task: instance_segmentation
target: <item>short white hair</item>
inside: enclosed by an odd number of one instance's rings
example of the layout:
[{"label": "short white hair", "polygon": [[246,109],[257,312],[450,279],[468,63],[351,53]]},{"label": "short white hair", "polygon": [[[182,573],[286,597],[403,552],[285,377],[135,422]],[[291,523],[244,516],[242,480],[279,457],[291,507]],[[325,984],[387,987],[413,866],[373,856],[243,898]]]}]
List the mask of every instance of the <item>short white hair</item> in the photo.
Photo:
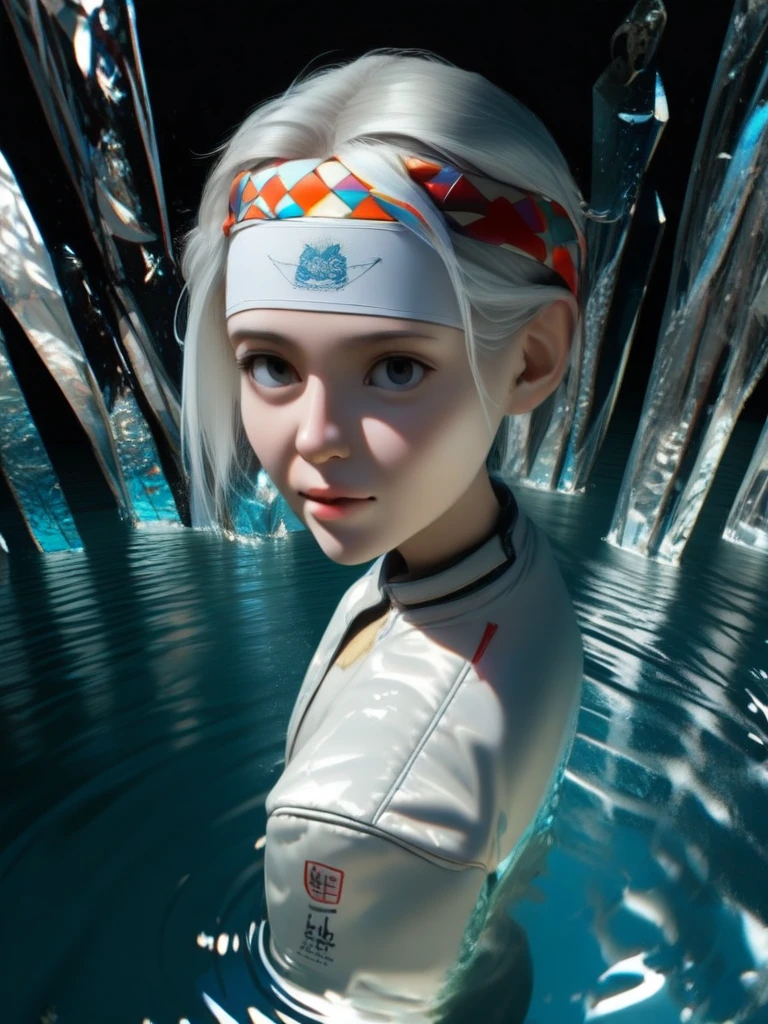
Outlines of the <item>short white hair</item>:
[{"label": "short white hair", "polygon": [[[558,275],[532,259],[453,233],[423,190],[410,179],[400,157],[412,155],[438,159],[557,201],[583,232],[582,199],[561,152],[543,123],[519,102],[477,73],[467,72],[425,52],[376,50],[348,63],[323,69],[293,83],[284,94],[255,108],[224,146],[205,184],[195,228],[186,238],[182,266],[189,293],[182,391],[182,448],[189,481],[194,525],[227,524],[227,493],[250,453],[242,429],[239,406],[240,382],[227,334],[224,301],[227,243],[221,227],[227,215],[230,186],[238,173],[278,159],[337,157],[383,191],[418,208],[433,233],[424,235],[440,254],[454,285],[463,318],[469,363],[481,397],[488,398],[478,371],[478,351],[498,349],[547,304],[572,295]],[[532,413],[531,431],[534,447],[547,428],[555,395]],[[506,418],[496,436],[486,461],[490,471],[500,466],[506,450]],[[579,355],[578,327],[571,348],[571,365]]]}]

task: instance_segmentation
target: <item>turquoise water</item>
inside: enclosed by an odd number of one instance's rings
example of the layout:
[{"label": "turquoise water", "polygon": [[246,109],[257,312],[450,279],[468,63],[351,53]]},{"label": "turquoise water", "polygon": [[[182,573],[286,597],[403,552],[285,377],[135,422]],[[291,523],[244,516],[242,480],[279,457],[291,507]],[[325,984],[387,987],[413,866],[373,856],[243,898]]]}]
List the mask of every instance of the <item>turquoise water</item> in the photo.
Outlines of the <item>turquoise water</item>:
[{"label": "turquoise water", "polygon": [[[4,793],[0,813],[0,1021],[4,1024],[201,1024],[212,1019],[201,996],[204,991],[242,1020],[255,976],[246,940],[252,923],[260,921],[264,798],[280,773],[286,724],[306,665],[340,595],[364,567],[340,568],[327,560],[307,533],[241,545],[186,530],[130,531],[106,509],[82,507],[77,517],[88,546],[84,554],[47,556],[21,550],[0,567],[0,767]],[[599,1019],[615,1024],[768,1021],[768,558],[722,543],[718,537],[759,431],[756,425],[740,425],[680,570],[649,563],[603,544],[630,443],[632,423],[615,422],[588,494],[574,498],[517,489],[520,504],[549,534],[576,605],[585,639],[587,676],[578,735],[565,781],[546,872],[510,912],[527,933],[535,972],[528,1024],[570,1024]]]}]

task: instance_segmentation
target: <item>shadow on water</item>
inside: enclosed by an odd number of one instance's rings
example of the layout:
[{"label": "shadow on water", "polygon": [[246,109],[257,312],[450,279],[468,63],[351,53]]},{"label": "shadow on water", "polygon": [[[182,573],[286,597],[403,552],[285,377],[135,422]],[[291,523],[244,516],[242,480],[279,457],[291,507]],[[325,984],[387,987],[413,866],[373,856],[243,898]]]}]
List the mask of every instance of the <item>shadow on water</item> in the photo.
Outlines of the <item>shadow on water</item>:
[{"label": "shadow on water", "polygon": [[[305,667],[340,596],[362,568],[334,566],[306,533],[239,545],[181,529],[131,531],[104,510],[78,513],[85,553],[44,557],[22,549],[0,571],[0,771],[4,789],[0,815],[0,984],[3,1024],[201,1023],[212,1019],[200,995],[205,990],[223,1005],[247,1007],[259,983],[252,950],[260,915],[264,798],[280,773],[287,722]],[[599,1018],[622,1024],[768,1020],[768,783],[767,560],[718,539],[754,437],[734,441],[680,570],[645,561],[603,544],[632,435],[613,430],[586,495],[574,497],[518,489],[519,502],[550,536],[578,612],[586,647],[586,683],[577,739],[567,772],[546,869],[509,911],[527,935],[534,975],[528,1024],[574,1024]]]}]

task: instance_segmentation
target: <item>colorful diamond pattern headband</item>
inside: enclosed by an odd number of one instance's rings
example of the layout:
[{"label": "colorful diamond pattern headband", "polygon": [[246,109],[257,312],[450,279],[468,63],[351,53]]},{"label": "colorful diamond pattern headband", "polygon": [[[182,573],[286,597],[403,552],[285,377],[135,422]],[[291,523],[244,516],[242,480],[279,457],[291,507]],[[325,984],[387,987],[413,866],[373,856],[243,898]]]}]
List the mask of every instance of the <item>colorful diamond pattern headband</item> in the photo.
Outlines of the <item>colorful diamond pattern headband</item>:
[{"label": "colorful diamond pattern headband", "polygon": [[[432,161],[408,157],[403,161],[412,179],[424,188],[452,230],[476,240],[509,249],[539,262],[558,273],[575,295],[577,291],[584,241],[563,207],[555,201]],[[415,208],[377,190],[335,158],[280,161],[254,172],[245,170],[235,178],[230,193],[230,213],[222,228],[226,236],[236,226],[253,222],[305,217],[340,218],[380,221],[396,221],[413,228],[417,221],[426,226],[423,217]]]}]

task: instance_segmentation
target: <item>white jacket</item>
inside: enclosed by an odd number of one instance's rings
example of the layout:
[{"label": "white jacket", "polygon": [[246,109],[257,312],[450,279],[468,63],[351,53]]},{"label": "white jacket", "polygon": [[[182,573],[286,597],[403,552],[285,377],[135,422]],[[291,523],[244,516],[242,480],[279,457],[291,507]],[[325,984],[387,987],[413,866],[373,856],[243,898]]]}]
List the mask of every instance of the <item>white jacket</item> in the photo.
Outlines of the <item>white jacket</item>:
[{"label": "white jacket", "polygon": [[[489,876],[516,860],[561,773],[573,739],[582,685],[583,649],[574,609],[546,536],[519,508],[506,483],[491,479],[502,506],[498,533],[448,568],[424,579],[400,582],[392,574],[397,556],[384,555],[344,594],[311,661],[289,723],[284,773],[267,798],[265,879],[272,965],[293,995],[334,993],[358,1007],[398,1008],[397,1020],[416,1020],[444,984],[458,956]],[[348,631],[360,614],[389,604],[392,611],[370,650],[348,669],[331,668]],[[333,670],[338,674],[326,697],[322,682]],[[300,729],[311,704],[314,728]]]}]

